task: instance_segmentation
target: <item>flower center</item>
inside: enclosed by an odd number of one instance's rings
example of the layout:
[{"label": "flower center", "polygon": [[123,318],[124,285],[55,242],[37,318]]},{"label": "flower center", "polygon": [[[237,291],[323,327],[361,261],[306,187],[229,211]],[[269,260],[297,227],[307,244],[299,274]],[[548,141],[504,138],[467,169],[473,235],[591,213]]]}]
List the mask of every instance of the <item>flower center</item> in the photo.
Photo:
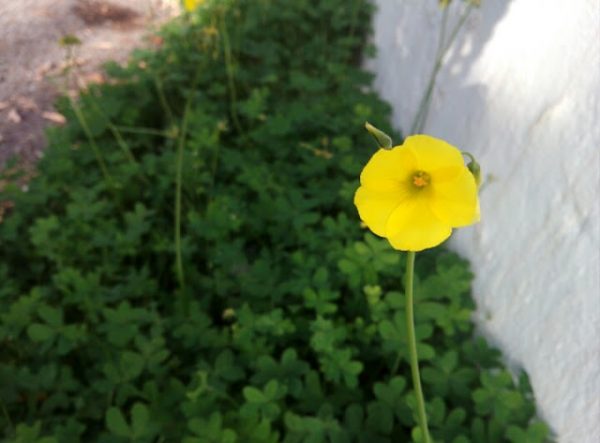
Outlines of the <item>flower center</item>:
[{"label": "flower center", "polygon": [[416,171],[412,176],[412,184],[417,188],[423,188],[429,185],[431,180],[430,175],[427,173],[423,171]]}]

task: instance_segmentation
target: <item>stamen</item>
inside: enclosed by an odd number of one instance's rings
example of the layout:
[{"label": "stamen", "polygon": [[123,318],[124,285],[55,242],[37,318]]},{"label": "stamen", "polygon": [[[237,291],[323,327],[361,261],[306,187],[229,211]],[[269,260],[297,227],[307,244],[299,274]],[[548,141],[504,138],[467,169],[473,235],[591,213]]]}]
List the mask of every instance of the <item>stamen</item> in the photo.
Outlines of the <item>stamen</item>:
[{"label": "stamen", "polygon": [[412,182],[414,186],[418,188],[422,188],[427,186],[429,185],[431,180],[429,174],[423,171],[418,171],[412,175]]}]

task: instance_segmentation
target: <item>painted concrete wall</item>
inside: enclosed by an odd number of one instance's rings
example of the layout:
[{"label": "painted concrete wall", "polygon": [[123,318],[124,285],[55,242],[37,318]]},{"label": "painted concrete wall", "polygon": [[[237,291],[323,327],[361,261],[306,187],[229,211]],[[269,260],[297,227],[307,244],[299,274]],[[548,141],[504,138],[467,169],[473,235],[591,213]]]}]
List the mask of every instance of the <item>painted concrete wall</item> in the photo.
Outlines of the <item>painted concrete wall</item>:
[{"label": "painted concrete wall", "polygon": [[[510,364],[528,370],[542,415],[551,425],[561,443],[600,443],[600,19],[600,2],[596,0],[482,0],[483,5],[471,15],[452,52],[448,55],[434,94],[430,116],[424,132],[443,138],[464,150],[475,153],[486,173],[494,175],[482,191],[482,223],[457,233],[452,240],[452,246],[471,260],[476,274],[474,293],[478,306],[477,322],[483,332],[502,348]],[[394,105],[394,125],[406,131],[410,125],[433,63],[441,17],[437,0],[378,0],[374,39],[379,54],[366,65],[376,73],[376,90]],[[454,0],[450,23],[457,19],[462,2]]]}]

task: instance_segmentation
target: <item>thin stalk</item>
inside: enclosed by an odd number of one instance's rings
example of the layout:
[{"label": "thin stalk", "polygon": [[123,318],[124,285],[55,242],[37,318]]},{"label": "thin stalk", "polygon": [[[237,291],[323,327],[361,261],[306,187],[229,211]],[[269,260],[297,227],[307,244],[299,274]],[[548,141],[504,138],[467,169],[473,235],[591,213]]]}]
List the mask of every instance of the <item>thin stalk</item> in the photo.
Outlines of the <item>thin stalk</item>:
[{"label": "thin stalk", "polygon": [[107,168],[99,148],[96,143],[85,117],[74,100],[71,96],[68,91],[71,79],[71,67],[73,60],[73,50],[71,46],[67,46],[66,51],[66,57],[67,67],[64,72],[65,83],[63,93],[68,99],[71,107],[91,146],[100,169],[109,188],[112,188],[113,180]]},{"label": "thin stalk", "polygon": [[145,135],[150,135],[159,136],[167,138],[173,138],[173,136],[166,131],[162,130],[158,130],[150,128],[136,127],[131,127],[115,125],[116,129],[123,133],[129,133]]},{"label": "thin stalk", "polygon": [[[120,133],[118,129],[106,115],[100,107],[97,102],[96,98],[91,91],[88,95],[91,103],[95,110],[105,118],[107,122],[107,126],[110,131],[128,160],[132,164],[137,165],[137,161],[131,150],[129,146]],[[76,65],[73,69],[76,75],[79,73]],[[146,181],[147,181],[145,177],[141,177]]]},{"label": "thin stalk", "polygon": [[442,21],[438,41],[438,46],[436,51],[434,67],[430,76],[426,90],[420,102],[418,111],[411,127],[411,134],[421,132],[425,123],[425,115],[428,111],[432,92],[434,87],[438,72],[441,68],[444,56],[445,38],[448,21],[448,13],[449,7],[447,6],[443,9]]},{"label": "thin stalk", "polygon": [[182,256],[181,241],[181,218],[182,184],[183,156],[184,152],[185,140],[187,129],[189,112],[191,105],[191,101],[188,97],[185,108],[182,121],[181,129],[178,140],[176,164],[176,182],[175,205],[175,231],[176,269],[176,273],[180,288],[185,288],[185,281]]},{"label": "thin stalk", "polygon": [[[128,160],[132,165],[139,166],[139,165],[129,145],[125,140],[116,126],[109,120],[108,123],[108,127],[116,141],[124,153]],[[147,183],[149,182],[142,172],[141,178]]]},{"label": "thin stalk", "polygon": [[392,368],[390,374],[390,380],[396,374],[400,364],[402,355],[402,351],[400,350],[397,355],[392,366]]},{"label": "thin stalk", "polygon": [[130,163],[134,165],[138,165],[136,159],[131,150],[128,144],[124,139],[120,133],[118,129],[113,123],[109,121],[108,123],[108,127],[118,144],[121,148]]},{"label": "thin stalk", "polygon": [[474,3],[469,3],[466,7],[464,11],[456,25],[453,29],[451,33],[447,43],[444,50],[444,56],[452,45],[460,30],[464,24],[474,6]]},{"label": "thin stalk", "polygon": [[352,4],[351,13],[350,27],[350,31],[348,33],[349,37],[353,37],[354,35],[355,30],[357,22],[359,7],[361,0],[354,0]]},{"label": "thin stalk", "polygon": [[158,96],[160,104],[167,116],[169,121],[173,121],[173,113],[169,105],[165,95],[164,90],[161,79],[156,75],[154,75],[154,81]]},{"label": "thin stalk", "polygon": [[176,257],[175,261],[176,273],[179,286],[182,291],[182,306],[185,316],[189,311],[189,296],[185,289],[185,277],[183,264],[181,238],[181,223],[182,201],[182,182],[183,162],[185,143],[192,100],[192,97],[196,89],[196,86],[199,80],[202,66],[198,65],[192,85],[187,97],[184,109],[181,126],[178,132],[178,140],[176,162],[176,178],[174,228],[174,233],[175,251]]},{"label": "thin stalk", "polygon": [[83,297],[86,310],[87,310],[87,314],[91,322],[92,323],[96,323],[98,319],[96,314],[95,312],[94,305],[90,296],[89,293],[86,292],[85,296]]},{"label": "thin stalk", "polygon": [[209,188],[209,192],[208,201],[211,202],[211,197],[213,193],[215,182],[217,171],[219,165],[220,149],[221,144],[217,143],[213,156],[211,168],[211,174]]},{"label": "thin stalk", "polygon": [[447,41],[445,41],[445,37],[448,17],[448,7],[444,8],[442,23],[434,67],[433,68],[424,94],[419,105],[418,111],[412,123],[410,130],[410,134],[418,133],[422,131],[425,125],[427,119],[433,91],[440,70],[443,65],[444,60],[450,48],[454,42],[460,30],[464,24],[474,5],[469,3],[453,29]]},{"label": "thin stalk", "polygon": [[132,164],[137,165],[137,161],[130,148],[128,144],[124,139],[121,134],[117,126],[112,123],[112,122],[106,115],[98,105],[95,98],[92,94],[89,94],[90,99],[93,106],[99,114],[101,114],[107,121],[107,126],[110,131],[115,139],[117,143],[122,150],[128,160]]},{"label": "thin stalk", "polygon": [[216,395],[230,402],[234,407],[239,408],[240,404],[232,397],[225,392],[224,392],[213,387],[209,385],[208,384],[207,389],[208,391],[212,392]]},{"label": "thin stalk", "polygon": [[408,251],[407,256],[405,281],[406,303],[406,314],[407,336],[409,348],[411,370],[416,399],[419,424],[423,437],[423,443],[431,443],[430,439],[425,408],[425,402],[422,390],[419,367],[415,333],[413,304],[413,283],[415,255],[415,251]]},{"label": "thin stalk", "polygon": [[230,112],[233,123],[237,131],[241,134],[243,131],[237,115],[237,94],[234,75],[233,64],[233,60],[228,32],[224,19],[220,20],[221,33],[223,40],[223,47],[227,76],[228,88],[230,99]]},{"label": "thin stalk", "polygon": [[2,410],[4,415],[7,422],[7,424],[10,429],[14,429],[14,424],[2,399],[0,399],[0,407]]},{"label": "thin stalk", "polygon": [[110,187],[112,184],[112,178],[109,173],[99,148],[97,145],[85,118],[83,114],[73,99],[69,95],[69,101],[78,121],[84,132],[91,146],[99,166],[105,179]]}]

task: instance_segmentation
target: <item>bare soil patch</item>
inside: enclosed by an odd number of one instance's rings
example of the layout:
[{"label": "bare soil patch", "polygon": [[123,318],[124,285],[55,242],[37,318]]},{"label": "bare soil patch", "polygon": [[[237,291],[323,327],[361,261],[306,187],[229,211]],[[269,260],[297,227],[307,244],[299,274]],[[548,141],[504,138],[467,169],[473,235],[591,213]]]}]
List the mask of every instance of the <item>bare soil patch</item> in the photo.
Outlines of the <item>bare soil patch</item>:
[{"label": "bare soil patch", "polygon": [[73,12],[89,26],[100,26],[107,22],[122,24],[126,25],[131,24],[138,18],[140,14],[131,8],[119,5],[111,2],[99,0],[82,0],[73,6]]},{"label": "bare soil patch", "polygon": [[152,45],[152,39],[147,38],[159,25],[179,12],[179,0],[0,0],[0,168],[9,158],[16,157],[23,166],[31,168],[42,154],[45,143],[44,130],[48,125],[64,124],[64,118],[54,110],[53,104],[58,93],[57,79],[66,64],[66,51],[58,42],[67,35],[74,35],[82,42],[77,48],[75,61],[81,85],[92,82],[103,81],[102,64],[109,60],[125,62],[133,48]]}]

